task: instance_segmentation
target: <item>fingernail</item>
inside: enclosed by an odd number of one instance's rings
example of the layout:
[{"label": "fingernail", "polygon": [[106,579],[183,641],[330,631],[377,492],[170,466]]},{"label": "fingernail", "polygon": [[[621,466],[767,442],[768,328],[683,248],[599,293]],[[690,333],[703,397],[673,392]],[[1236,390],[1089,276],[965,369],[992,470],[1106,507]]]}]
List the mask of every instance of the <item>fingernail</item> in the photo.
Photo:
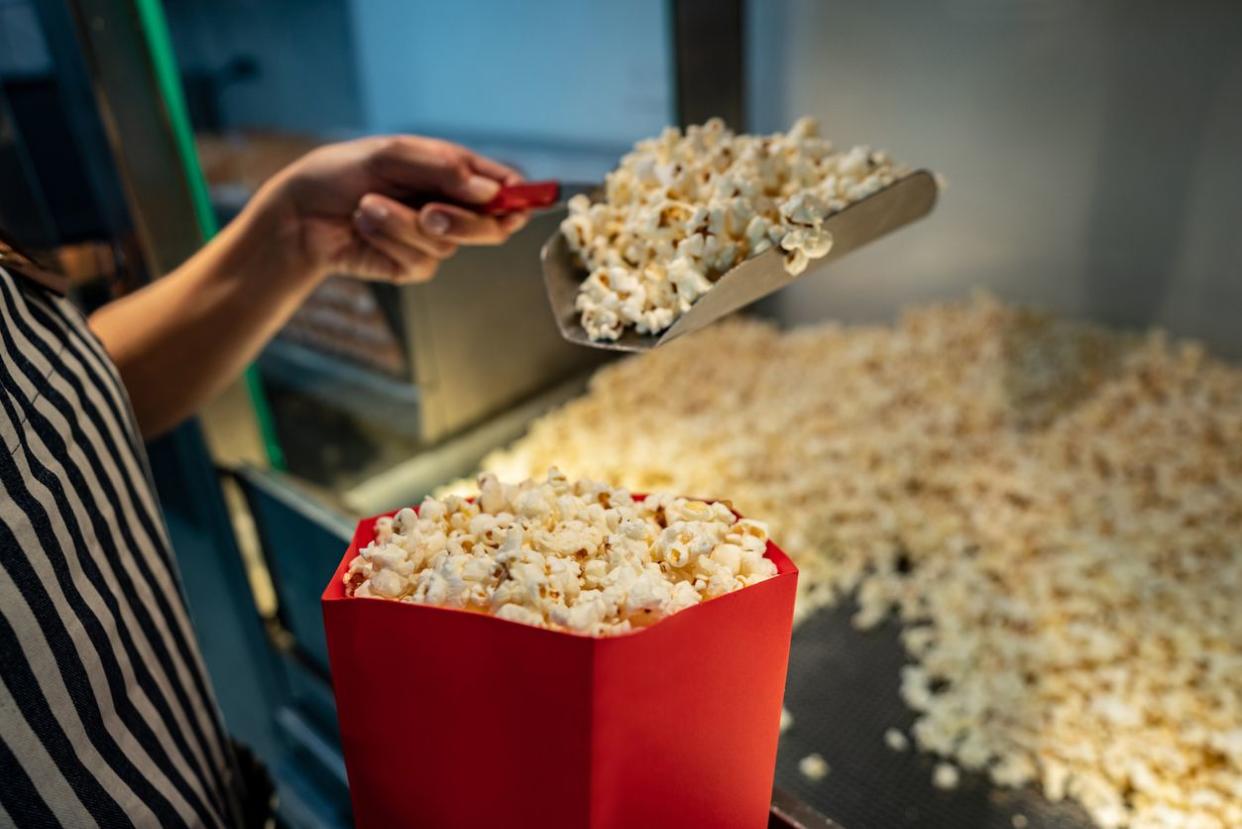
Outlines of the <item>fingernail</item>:
[{"label": "fingernail", "polygon": [[429,233],[435,235],[443,235],[449,230],[450,224],[450,219],[445,213],[433,210],[428,210],[423,213],[421,217],[421,223],[423,228]]},{"label": "fingernail", "polygon": [[389,215],[388,209],[380,203],[364,199],[355,215],[356,223],[360,231],[366,234],[374,234],[379,232]]},{"label": "fingernail", "polygon": [[475,202],[486,202],[496,195],[500,187],[498,183],[492,179],[476,175],[472,175],[463,185],[466,197]]}]

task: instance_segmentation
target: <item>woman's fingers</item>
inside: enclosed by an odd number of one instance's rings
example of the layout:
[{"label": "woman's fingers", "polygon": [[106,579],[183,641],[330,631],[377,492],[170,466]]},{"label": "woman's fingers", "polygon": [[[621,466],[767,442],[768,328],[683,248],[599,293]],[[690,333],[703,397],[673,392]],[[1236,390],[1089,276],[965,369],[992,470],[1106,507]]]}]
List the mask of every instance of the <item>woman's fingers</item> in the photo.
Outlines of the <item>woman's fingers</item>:
[{"label": "woman's fingers", "polygon": [[439,264],[439,260],[418,250],[383,237],[367,238],[368,243],[382,253],[396,265],[397,271],[391,278],[394,282],[420,282],[428,280],[433,276]]},{"label": "woman's fingers", "polygon": [[424,281],[433,275],[440,261],[454,254],[459,244],[484,245],[499,244],[526,223],[528,214],[520,213],[499,217],[485,216],[468,209],[453,205],[434,203],[417,210],[383,195],[371,193],[363,197],[353,217],[353,225],[359,236],[395,267],[394,281]]},{"label": "woman's fingers", "polygon": [[414,248],[427,255],[439,259],[444,259],[456,252],[456,244],[441,234],[428,233],[423,228],[418,211],[383,195],[371,193],[362,198],[355,216],[355,225],[365,237],[381,236],[398,243]]},{"label": "woman's fingers", "polygon": [[456,252],[456,245],[449,240],[430,236],[422,230],[417,211],[384,196],[372,193],[363,197],[353,217],[353,224],[361,238],[393,264],[392,274],[386,276],[396,282],[423,281],[431,278],[441,260]]},{"label": "woman's fingers", "polygon": [[[504,180],[503,176],[489,174],[475,164],[478,157],[458,145],[447,142],[408,136],[396,136],[379,143],[371,165],[382,179],[407,192],[423,192],[443,194],[456,201],[471,204],[484,204],[495,196]],[[513,172],[499,164],[507,174]],[[489,165],[482,165],[488,169],[494,169]]]},{"label": "woman's fingers", "polygon": [[530,212],[519,212],[506,215],[501,220],[501,228],[506,234],[511,235],[525,226],[529,220],[530,216]]},{"label": "woman's fingers", "polygon": [[515,184],[524,180],[523,176],[516,170],[492,159],[467,150],[470,165],[478,172],[488,177],[507,185]]},{"label": "woman's fingers", "polygon": [[442,193],[452,201],[469,204],[482,204],[493,198],[501,185],[515,184],[523,181],[522,173],[506,165],[451,142],[412,136],[394,136],[376,141],[371,165],[382,178],[403,190],[416,192],[425,191]]},{"label": "woman's fingers", "polygon": [[424,206],[419,212],[420,223],[424,232],[430,236],[459,244],[478,245],[493,245],[502,243],[514,232],[526,223],[526,214],[511,214],[501,217],[488,216],[454,205],[434,202]]},{"label": "woman's fingers", "polygon": [[416,282],[423,282],[432,278],[439,264],[440,260],[411,247],[381,236],[364,236],[365,242],[392,264],[390,268],[384,268],[378,272],[384,278],[395,283]]},{"label": "woman's fingers", "polygon": [[396,282],[403,274],[405,268],[365,239],[357,243],[355,250],[351,250],[341,261],[341,266],[352,277],[369,281]]}]

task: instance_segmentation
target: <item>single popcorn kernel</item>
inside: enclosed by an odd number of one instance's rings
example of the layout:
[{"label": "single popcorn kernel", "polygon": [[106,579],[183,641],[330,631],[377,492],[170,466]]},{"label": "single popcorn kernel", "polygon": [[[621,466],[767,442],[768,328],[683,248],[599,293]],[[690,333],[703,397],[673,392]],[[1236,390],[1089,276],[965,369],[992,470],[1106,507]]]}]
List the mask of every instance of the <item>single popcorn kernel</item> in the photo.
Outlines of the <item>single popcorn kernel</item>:
[{"label": "single popcorn kernel", "polygon": [[904,752],[909,746],[909,741],[905,734],[894,728],[888,728],[884,735],[884,739],[887,746],[894,752]]},{"label": "single popcorn kernel", "polygon": [[937,763],[933,773],[933,784],[938,788],[944,790],[950,790],[954,789],[958,786],[960,779],[960,775],[958,769],[952,763]]},{"label": "single popcorn kernel", "polygon": [[768,544],[766,527],[760,522],[740,519],[724,505],[658,494],[637,501],[625,490],[587,481],[571,482],[553,468],[544,482],[528,481],[511,486],[486,473],[478,479],[479,496],[473,504],[457,496],[423,501],[419,515],[408,509],[391,518],[376,519],[376,538],[351,562],[343,578],[348,596],[390,599],[474,610],[515,622],[594,635],[618,634],[650,625],[671,614],[776,575],[776,564],[761,555],[741,566],[742,549],[730,540],[745,539],[751,547]]},{"label": "single popcorn kernel", "polygon": [[799,762],[799,770],[802,775],[808,779],[816,782],[825,778],[830,773],[830,766],[819,753],[812,753],[802,758]]},{"label": "single popcorn kernel", "polygon": [[788,133],[767,135],[734,134],[718,118],[684,132],[669,127],[657,138],[639,141],[606,178],[603,201],[593,205],[584,196],[571,199],[561,231],[571,251],[588,272],[575,303],[584,329],[595,340],[617,340],[629,327],[641,334],[659,334],[670,326],[736,264],[779,246],[787,272],[796,276],[831,250],[833,239],[822,223],[835,213],[893,183],[910,171],[864,146],[836,153],[829,142],[819,137],[815,119],[800,118]]}]

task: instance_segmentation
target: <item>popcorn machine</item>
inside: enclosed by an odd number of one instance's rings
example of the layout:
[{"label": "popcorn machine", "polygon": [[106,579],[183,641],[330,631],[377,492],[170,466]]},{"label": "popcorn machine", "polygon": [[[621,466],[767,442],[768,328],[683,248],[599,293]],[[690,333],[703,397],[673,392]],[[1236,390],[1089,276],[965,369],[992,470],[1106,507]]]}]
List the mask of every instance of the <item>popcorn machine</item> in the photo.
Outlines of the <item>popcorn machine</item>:
[{"label": "popcorn machine", "polygon": [[[870,140],[944,174],[948,185],[932,218],[766,300],[756,312],[786,328],[823,322],[890,324],[911,304],[960,298],[974,289],[1126,329],[1159,326],[1230,358],[1242,357],[1242,289],[1232,217],[1242,214],[1236,148],[1242,140],[1242,12],[1216,2],[1096,4],[1043,0],[1006,4],[953,0],[928,3],[644,2],[620,11],[607,4],[554,3],[562,28],[543,51],[574,50],[570,68],[547,56],[499,81],[443,45],[468,23],[488,45],[549,35],[537,12],[491,3],[491,27],[455,9],[361,0],[306,4],[163,3],[173,37],[167,40],[159,3],[123,0],[7,1],[0,11],[37,21],[73,115],[69,125],[107,219],[94,233],[117,241],[127,277],[157,276],[184,259],[271,169],[314,143],[365,130],[416,129],[449,134],[541,173],[575,181],[600,177],[636,137],[715,116],[752,131],[784,130],[800,113],[819,116],[829,137],[846,142]],[[153,464],[204,648],[230,728],[257,747],[278,779],[285,822],[309,828],[348,825],[347,791],[317,597],[350,538],[354,518],[399,506],[475,469],[481,457],[520,436],[535,418],[580,393],[602,357],[560,341],[540,283],[538,251],[561,217],[548,214],[503,247],[462,253],[428,286],[401,288],[332,280],[261,356],[251,376],[255,405],[224,405],[205,418],[215,456],[194,425],[152,449]],[[896,618],[859,632],[851,599],[808,615],[795,632],[785,699],[794,724],[781,738],[771,826],[1090,827],[1093,819],[1075,800],[1050,801],[1036,785],[1008,789],[965,763],[942,772],[933,756],[908,749],[921,731],[902,691],[913,658]],[[979,319],[1004,321],[1005,332],[982,343],[1017,359],[997,384],[1019,401],[1031,375],[1075,404],[1088,396],[1045,367],[1077,340],[1067,327],[1023,351],[1024,317],[995,313],[978,309],[927,335],[926,314],[892,335],[898,352],[922,335],[950,341]],[[845,500],[858,494],[835,488],[863,474],[825,461],[859,449],[789,428],[807,439],[797,460],[822,468],[789,476],[788,489]],[[774,357],[752,375],[755,387],[767,381],[846,383]],[[740,427],[727,437],[741,447],[722,456],[762,478],[778,468]],[[442,92],[449,80],[496,105],[453,108]],[[306,66],[304,44],[343,58],[326,69]],[[856,412],[829,394],[802,421],[829,409],[843,421]],[[692,452],[686,440],[651,439],[648,454]],[[868,431],[879,455],[906,439],[897,423],[886,440]],[[866,562],[899,573],[915,564],[904,554]],[[887,388],[896,400],[913,399],[918,377]],[[584,427],[567,418],[555,421],[564,446]],[[1027,496],[1015,490],[1001,495],[991,519]],[[547,124],[530,125],[535,98],[545,102]],[[901,478],[902,497],[916,498],[924,482]],[[564,449],[536,441],[527,458]],[[407,90],[390,80],[414,64]],[[278,36],[291,22],[299,37],[294,45]],[[649,457],[616,461],[634,470]],[[313,107],[299,90],[320,90]]]}]

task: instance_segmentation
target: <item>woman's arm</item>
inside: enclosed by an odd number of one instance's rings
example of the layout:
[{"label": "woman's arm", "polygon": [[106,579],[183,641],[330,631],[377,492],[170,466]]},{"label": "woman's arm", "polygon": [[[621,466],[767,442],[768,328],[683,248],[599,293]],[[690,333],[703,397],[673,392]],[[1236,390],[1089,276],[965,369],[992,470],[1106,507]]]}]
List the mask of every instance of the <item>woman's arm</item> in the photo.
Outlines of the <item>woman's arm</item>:
[{"label": "woman's arm", "polygon": [[321,280],[318,273],[299,259],[293,228],[282,227],[263,211],[247,209],[206,247],[171,274],[137,292],[105,306],[91,317],[90,324],[117,366],[130,397],[143,436],[153,437],[176,425],[231,382]]},{"label": "woman's arm", "polygon": [[409,137],[363,139],[317,150],[280,173],[260,190],[241,214],[201,251],[166,277],[97,311],[89,323],[117,365],[131,398],[142,433],[150,438],[176,425],[233,380],[328,273],[337,272],[399,283],[430,279],[440,261],[454,253],[458,244],[497,244],[525,223],[525,216],[486,217],[446,202],[481,203],[491,198],[499,185],[519,178],[512,170],[445,142]]}]

